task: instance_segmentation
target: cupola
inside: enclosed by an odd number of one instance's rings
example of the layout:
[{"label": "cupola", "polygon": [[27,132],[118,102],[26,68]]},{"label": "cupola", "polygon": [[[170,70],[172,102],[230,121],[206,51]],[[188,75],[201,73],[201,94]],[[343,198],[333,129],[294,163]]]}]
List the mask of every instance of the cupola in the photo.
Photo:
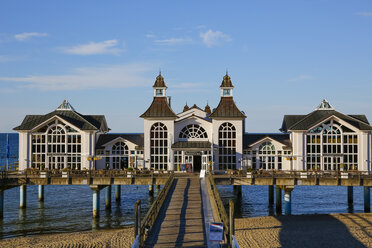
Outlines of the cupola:
[{"label": "cupola", "polygon": [[227,72],[226,71],[226,75],[223,78],[223,80],[220,87],[221,89],[221,97],[231,97],[233,96],[233,92],[232,92],[234,87],[229,76]]},{"label": "cupola", "polygon": [[70,110],[75,111],[75,110],[72,106],[67,100],[63,100],[63,101],[56,110],[62,110],[62,111],[66,110]]},{"label": "cupola", "polygon": [[164,79],[160,71],[159,74],[156,78],[156,80],[153,86],[154,92],[154,97],[165,97],[166,95],[166,91],[167,87],[164,81]]},{"label": "cupola", "polygon": [[334,109],[326,99],[323,99],[316,109],[317,110],[334,110]]}]

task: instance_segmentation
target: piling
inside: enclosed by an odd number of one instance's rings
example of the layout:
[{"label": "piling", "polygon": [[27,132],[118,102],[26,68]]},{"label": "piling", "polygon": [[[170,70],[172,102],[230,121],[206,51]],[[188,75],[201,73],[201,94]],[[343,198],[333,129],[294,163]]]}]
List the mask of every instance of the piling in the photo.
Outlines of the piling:
[{"label": "piling", "polygon": [[281,215],[282,213],[282,191],[280,187],[278,186],[276,186],[276,213],[277,215]]},{"label": "piling", "polygon": [[371,203],[370,196],[370,187],[366,186],[364,188],[364,212],[368,213],[371,212],[370,201]]},{"label": "piling", "polygon": [[347,193],[348,197],[348,205],[352,207],[353,205],[353,186],[347,186],[347,190],[348,194]]},{"label": "piling", "polygon": [[92,189],[93,191],[93,218],[97,218],[99,217],[100,205],[100,190],[98,189]]},{"label": "piling", "polygon": [[269,185],[268,188],[269,201],[269,205],[273,205],[274,203],[274,187],[273,185]]},{"label": "piling", "polygon": [[38,198],[39,202],[43,202],[44,200],[44,185],[38,185]]},{"label": "piling", "polygon": [[150,184],[149,187],[149,194],[152,195],[154,194],[154,185]]},{"label": "piling", "polygon": [[291,215],[291,193],[294,188],[293,186],[285,186],[284,191],[284,201],[285,215]]},{"label": "piling", "polygon": [[0,219],[3,219],[4,203],[4,190],[0,189]]},{"label": "piling", "polygon": [[111,196],[112,186],[110,185],[106,187],[105,201],[105,205],[106,209],[111,209]]},{"label": "piling", "polygon": [[23,209],[21,208],[26,208],[26,204],[27,192],[27,186],[25,185],[21,185],[20,188],[20,208]]},{"label": "piling", "polygon": [[116,202],[120,202],[121,198],[121,185],[115,185],[115,196]]}]

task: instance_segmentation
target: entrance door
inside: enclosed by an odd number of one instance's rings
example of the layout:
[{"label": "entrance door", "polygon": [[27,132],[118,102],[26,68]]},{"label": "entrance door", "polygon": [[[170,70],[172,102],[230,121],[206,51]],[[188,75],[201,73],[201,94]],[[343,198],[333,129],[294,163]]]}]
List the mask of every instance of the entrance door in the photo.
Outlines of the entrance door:
[{"label": "entrance door", "polygon": [[128,168],[128,157],[122,157],[120,161],[120,168],[123,169]]},{"label": "entrance door", "polygon": [[196,172],[200,172],[201,168],[202,161],[201,160],[201,156],[199,155],[194,155],[193,171]]}]

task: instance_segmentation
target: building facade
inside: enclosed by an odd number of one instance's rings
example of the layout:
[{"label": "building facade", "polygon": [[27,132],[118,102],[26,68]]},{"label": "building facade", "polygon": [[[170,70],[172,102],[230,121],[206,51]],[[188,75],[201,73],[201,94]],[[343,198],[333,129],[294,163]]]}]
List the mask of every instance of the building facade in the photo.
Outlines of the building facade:
[{"label": "building facade", "polygon": [[144,133],[136,134],[130,133],[110,134],[104,115],[82,115],[75,111],[66,100],[54,111],[45,115],[27,115],[21,125],[13,129],[19,132],[19,159],[20,169],[32,168],[41,169],[110,169],[143,168],[157,170],[191,171],[210,170],[301,170],[312,170],[333,171],[344,170],[371,171],[371,135],[372,129],[365,115],[346,115],[338,112],[325,100],[312,112],[306,115],[284,115],[281,133],[269,134],[271,133],[255,134],[245,132],[245,114],[236,106],[233,96],[234,86],[229,75],[225,75],[220,86],[220,103],[212,111],[208,103],[203,109],[194,104],[190,107],[186,104],[182,112],[176,113],[172,110],[170,100],[166,95],[167,87],[163,77],[160,73],[153,86],[153,101],[146,111],[140,116],[144,121]]}]

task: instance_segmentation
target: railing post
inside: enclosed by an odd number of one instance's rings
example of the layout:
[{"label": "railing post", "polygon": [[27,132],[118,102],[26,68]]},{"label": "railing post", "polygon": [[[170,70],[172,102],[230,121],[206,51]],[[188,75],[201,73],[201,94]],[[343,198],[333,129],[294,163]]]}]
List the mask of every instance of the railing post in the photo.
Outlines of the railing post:
[{"label": "railing post", "polygon": [[141,201],[139,200],[137,200],[135,204],[135,214],[134,233],[134,238],[135,238],[140,234],[141,222]]},{"label": "railing post", "polygon": [[234,223],[234,203],[232,199],[230,199],[229,202],[229,232],[229,241],[230,247],[232,246],[233,242],[234,228],[235,230]]}]

